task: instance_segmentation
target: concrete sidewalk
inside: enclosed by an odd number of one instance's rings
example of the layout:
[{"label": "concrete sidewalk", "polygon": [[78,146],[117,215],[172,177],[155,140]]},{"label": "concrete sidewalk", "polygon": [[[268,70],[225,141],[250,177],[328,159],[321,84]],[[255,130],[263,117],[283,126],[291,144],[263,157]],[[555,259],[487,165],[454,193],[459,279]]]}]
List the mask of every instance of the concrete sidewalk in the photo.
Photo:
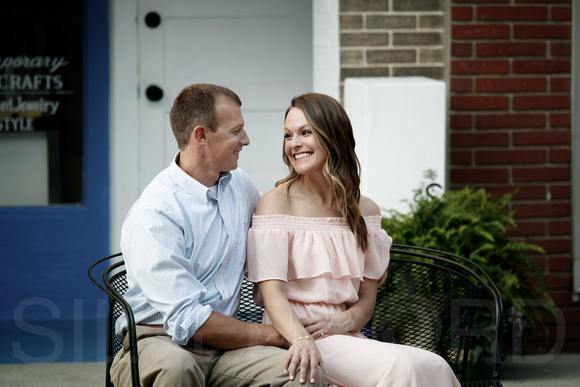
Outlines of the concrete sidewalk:
[{"label": "concrete sidewalk", "polygon": [[519,386],[530,387],[580,387],[580,354],[564,353],[554,357],[547,355],[532,355],[521,357],[516,357],[508,356],[502,364],[501,381],[504,387],[515,387]]},{"label": "concrete sidewalk", "polygon": [[[105,363],[52,363],[50,364],[6,365],[0,365],[0,387],[103,387],[105,379]],[[551,359],[538,356],[527,356],[520,358],[508,357],[503,364],[501,381],[504,387],[580,387],[580,354],[561,354]]]},{"label": "concrete sidewalk", "polygon": [[97,363],[55,363],[33,364],[6,364],[0,365],[0,387],[104,387],[105,383],[105,362],[99,362]]}]

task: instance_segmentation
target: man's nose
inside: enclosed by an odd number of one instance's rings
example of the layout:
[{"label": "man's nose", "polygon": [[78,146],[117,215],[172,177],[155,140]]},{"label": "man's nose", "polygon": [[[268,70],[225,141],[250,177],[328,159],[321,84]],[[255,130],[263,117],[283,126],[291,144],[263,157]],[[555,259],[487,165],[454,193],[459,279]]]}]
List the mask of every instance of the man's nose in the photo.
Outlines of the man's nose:
[{"label": "man's nose", "polygon": [[250,140],[248,135],[247,134],[245,130],[243,131],[243,135],[241,139],[241,144],[244,146],[246,146],[250,144]]}]

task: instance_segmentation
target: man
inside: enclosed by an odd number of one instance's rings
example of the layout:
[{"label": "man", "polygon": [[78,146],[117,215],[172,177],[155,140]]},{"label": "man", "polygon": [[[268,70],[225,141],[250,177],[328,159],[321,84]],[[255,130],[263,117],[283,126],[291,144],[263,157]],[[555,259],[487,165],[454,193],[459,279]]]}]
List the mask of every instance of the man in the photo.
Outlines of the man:
[{"label": "man", "polygon": [[[137,327],[140,377],[143,385],[168,386],[266,386],[299,385],[282,369],[286,351],[278,347],[284,346],[285,340],[272,326],[242,322],[236,319],[241,282],[244,274],[246,247],[246,234],[260,195],[245,173],[237,167],[240,152],[249,142],[240,108],[241,102],[236,94],[229,89],[214,85],[196,84],[185,88],[176,98],[170,114],[171,125],[180,150],[172,163],[153,180],[131,208],[122,228],[121,247],[126,264],[129,289],[125,296],[134,311]],[[115,357],[111,371],[115,386],[130,385],[130,356],[126,339],[124,348]],[[117,332],[126,332],[126,320],[121,317],[117,323]],[[314,385],[323,385],[320,369]]]}]

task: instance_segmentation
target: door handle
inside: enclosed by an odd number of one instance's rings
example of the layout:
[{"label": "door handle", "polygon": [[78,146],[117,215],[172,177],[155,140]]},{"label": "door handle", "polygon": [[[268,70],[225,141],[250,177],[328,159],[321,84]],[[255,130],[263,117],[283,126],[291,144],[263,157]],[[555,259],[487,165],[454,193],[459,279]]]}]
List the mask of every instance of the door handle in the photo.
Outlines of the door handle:
[{"label": "door handle", "polygon": [[163,91],[159,86],[155,85],[149,85],[146,89],[146,93],[145,91],[146,96],[150,101],[155,102],[161,100],[163,97]]}]

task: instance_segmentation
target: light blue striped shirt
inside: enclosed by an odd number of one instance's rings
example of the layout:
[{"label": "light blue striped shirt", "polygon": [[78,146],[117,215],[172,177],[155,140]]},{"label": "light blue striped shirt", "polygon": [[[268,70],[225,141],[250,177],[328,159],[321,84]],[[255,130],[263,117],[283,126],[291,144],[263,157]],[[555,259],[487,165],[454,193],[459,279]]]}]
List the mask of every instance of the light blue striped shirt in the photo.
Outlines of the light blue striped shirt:
[{"label": "light blue striped shirt", "polygon": [[[130,210],[123,225],[121,235],[121,248],[126,264],[129,289],[124,297],[132,307],[137,324],[162,324],[175,343],[185,345],[196,331],[209,317],[212,310],[230,316],[236,316],[240,297],[239,291],[245,270],[246,237],[260,194],[245,172],[240,168],[223,175],[216,186],[208,188],[189,176],[179,167],[174,159],[170,166],[159,174],[146,188]],[[120,337],[126,332],[126,319],[122,316],[117,320],[116,329]]]}]

